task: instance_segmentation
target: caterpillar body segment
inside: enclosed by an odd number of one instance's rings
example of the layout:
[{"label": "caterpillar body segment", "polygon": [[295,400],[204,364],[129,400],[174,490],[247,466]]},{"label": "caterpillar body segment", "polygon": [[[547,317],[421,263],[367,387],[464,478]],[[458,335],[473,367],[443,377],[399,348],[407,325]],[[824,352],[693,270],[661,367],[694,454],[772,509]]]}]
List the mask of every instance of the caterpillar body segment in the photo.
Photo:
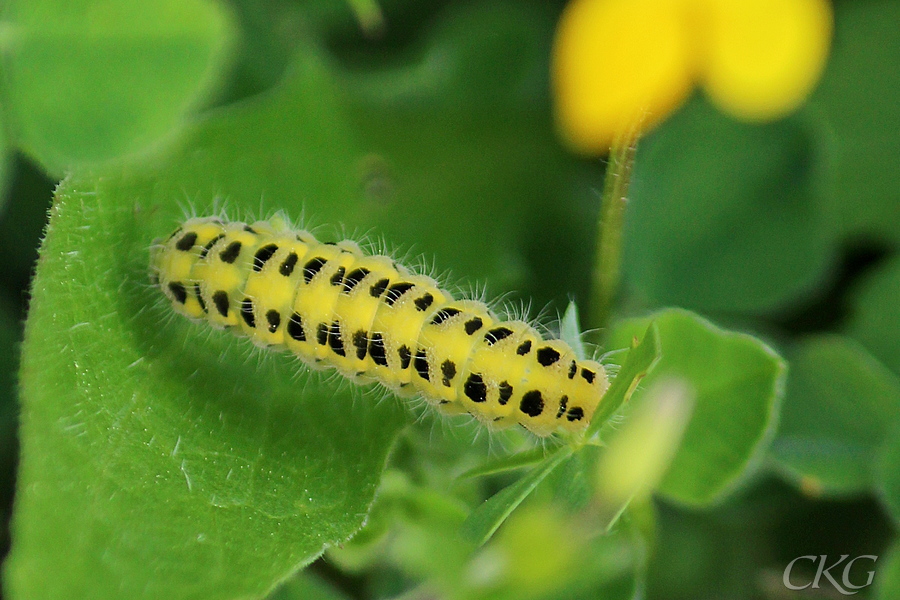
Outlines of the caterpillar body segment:
[{"label": "caterpillar body segment", "polygon": [[525,321],[502,321],[482,301],[457,299],[426,275],[416,274],[383,255],[366,255],[355,242],[322,243],[306,231],[294,231],[280,218],[248,224],[207,217],[190,219],[151,251],[151,272],[177,313],[244,334],[259,346],[287,349],[315,368],[332,367],[358,383],[377,381],[402,396],[419,394],[446,414],[469,413],[494,429],[519,424],[540,437],[562,430],[580,431],[586,428],[609,383],[604,367],[592,360],[580,360],[564,341],[545,338]]}]

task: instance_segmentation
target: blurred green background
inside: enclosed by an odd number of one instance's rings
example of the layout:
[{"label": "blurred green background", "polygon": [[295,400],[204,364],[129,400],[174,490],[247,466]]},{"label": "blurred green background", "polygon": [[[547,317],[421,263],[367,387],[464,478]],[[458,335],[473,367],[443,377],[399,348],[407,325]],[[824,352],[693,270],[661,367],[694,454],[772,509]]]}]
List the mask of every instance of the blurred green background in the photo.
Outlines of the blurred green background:
[{"label": "blurred green background", "polygon": [[[486,283],[489,296],[504,295],[555,315],[573,298],[590,314],[590,276],[596,248],[604,161],[577,158],[566,151],[554,133],[549,82],[550,48],[563,2],[359,0],[243,2],[61,2],[7,1],[1,13],[0,168],[0,499],[4,526],[0,546],[6,555],[16,479],[19,348],[30,303],[29,287],[56,185],[70,173],[81,186],[95,174],[124,214],[164,196],[203,212],[220,188],[238,210],[262,212],[290,204],[292,216],[372,236],[434,263],[463,285]],[[716,111],[699,94],[640,143],[626,218],[622,286],[615,318],[641,317],[666,307],[683,307],[731,329],[749,332],[774,347],[788,361],[789,373],[778,430],[752,476],[716,506],[689,508],[667,499],[655,502],[655,545],[646,566],[646,598],[795,598],[780,581],[787,562],[800,555],[876,555],[876,585],[860,590],[857,598],[900,598],[900,561],[895,540],[900,514],[900,101],[900,4],[892,0],[836,1],[833,49],[823,79],[804,108],[781,121],[760,125],[738,123]],[[279,592],[281,598],[392,598],[408,581],[413,536],[406,532],[407,547],[388,560],[357,571],[337,557],[313,563],[316,581],[297,581]],[[153,215],[156,236],[175,223],[172,207]],[[836,598],[825,586],[807,597]],[[254,143],[271,144],[266,153],[253,154]],[[452,463],[456,445],[449,443],[443,457]],[[455,516],[452,500],[434,500]],[[393,459],[402,466],[408,440]],[[153,236],[129,244],[145,249]],[[606,328],[593,341],[610,340]],[[294,169],[304,159],[315,168]]]}]

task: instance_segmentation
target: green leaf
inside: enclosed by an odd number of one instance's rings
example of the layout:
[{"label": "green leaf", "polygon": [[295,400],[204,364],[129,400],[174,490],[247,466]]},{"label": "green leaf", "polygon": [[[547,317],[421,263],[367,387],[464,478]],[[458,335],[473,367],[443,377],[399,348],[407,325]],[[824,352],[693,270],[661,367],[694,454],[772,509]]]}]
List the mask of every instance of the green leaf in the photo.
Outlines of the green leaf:
[{"label": "green leaf", "polygon": [[833,145],[833,163],[829,168],[836,211],[834,225],[848,237],[875,236],[894,242],[900,241],[900,203],[897,196],[900,180],[896,157],[900,155],[900,104],[895,99],[900,96],[900,71],[884,67],[894,63],[900,55],[900,29],[895,26],[900,20],[900,4],[889,0],[860,2],[835,2],[834,48],[822,80],[811,100],[811,106],[823,121]]},{"label": "green leaf", "polygon": [[136,3],[125,0],[80,0],[72,3],[55,0],[15,0],[4,6],[3,79],[11,128],[16,143],[37,158],[48,169],[58,174],[71,165],[101,161],[134,152],[162,139],[179,123],[187,109],[194,107],[214,88],[231,38],[228,15],[219,4],[206,0],[164,0]]},{"label": "green leaf", "polygon": [[559,322],[560,334],[560,339],[567,343],[573,350],[576,356],[580,361],[588,358],[587,351],[583,342],[581,328],[579,322],[579,313],[577,305],[573,300],[567,306],[565,311]]},{"label": "green leaf", "polygon": [[871,353],[893,371],[895,375],[900,376],[900,344],[897,339],[900,327],[900,258],[896,258],[884,264],[868,275],[855,291],[853,309],[844,329],[847,334],[860,342]]},{"label": "green leaf", "polygon": [[772,454],[781,469],[810,493],[851,493],[867,491],[873,484],[873,469],[879,447],[895,423],[900,422],[900,383],[882,366],[851,340],[835,336],[822,335],[805,340],[790,356],[791,371],[778,434],[772,448]]},{"label": "green leaf", "polygon": [[572,455],[573,447],[565,444],[557,449],[522,478],[498,492],[475,509],[472,512],[463,524],[461,531],[464,538],[479,546],[487,542],[500,526],[518,505],[558,466]]},{"label": "green leaf", "polygon": [[806,294],[823,279],[831,263],[833,244],[830,218],[818,195],[821,161],[810,129],[797,118],[765,125],[743,124],[733,121],[698,99],[689,104],[640,144],[625,227],[624,275],[636,294],[657,305],[680,305],[691,309],[760,312],[779,307]]},{"label": "green leaf", "polygon": [[196,209],[204,213],[217,192],[240,207],[257,206],[262,195],[296,215],[302,203],[331,216],[360,210],[350,174],[356,152],[336,111],[329,79],[315,59],[295,63],[294,79],[267,98],[224,112],[192,129],[173,154],[154,163],[154,168],[132,166],[74,175],[59,188],[34,283],[23,356],[21,438],[22,447],[12,551],[4,567],[4,594],[12,598],[53,597],[121,598],[125,597],[208,598],[260,597],[278,581],[356,531],[363,522],[395,435],[410,417],[398,402],[353,398],[350,390],[304,374],[293,356],[259,352],[249,342],[175,316],[148,279],[148,249],[154,238],[168,234],[183,217],[185,197],[204,199]]},{"label": "green leaf", "polygon": [[631,347],[630,351],[625,355],[623,363],[593,416],[585,435],[586,440],[592,438],[607,422],[631,397],[638,385],[659,360],[660,356],[660,341],[658,328],[651,322],[645,331],[640,343],[635,345],[636,335],[629,340],[622,339],[618,347]]},{"label": "green leaf", "polygon": [[696,403],[681,446],[659,488],[660,493],[685,504],[702,505],[719,500],[738,483],[741,477],[757,463],[773,432],[783,388],[786,368],[784,362],[774,351],[752,336],[723,330],[689,312],[677,309],[669,309],[646,318],[624,321],[613,328],[608,345],[612,347],[626,345],[634,334],[644,330],[650,321],[658,325],[662,358],[635,395],[633,403],[638,403],[654,382],[672,376],[684,379],[694,388]]}]

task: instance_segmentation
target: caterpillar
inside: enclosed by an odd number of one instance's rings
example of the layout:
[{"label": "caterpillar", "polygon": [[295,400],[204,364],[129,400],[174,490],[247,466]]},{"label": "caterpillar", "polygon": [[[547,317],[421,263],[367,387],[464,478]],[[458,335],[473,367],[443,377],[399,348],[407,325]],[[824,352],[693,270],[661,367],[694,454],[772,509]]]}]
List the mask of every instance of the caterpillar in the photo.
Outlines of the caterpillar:
[{"label": "caterpillar", "polygon": [[295,230],[281,217],[253,223],[225,222],[214,216],[188,219],[165,240],[155,243],[151,251],[151,280],[160,287],[176,312],[246,336],[259,346],[288,350],[314,368],[331,367],[358,384],[376,381],[401,396],[420,395],[446,414],[469,413],[494,429],[519,424],[541,438],[558,431],[583,432],[610,383],[604,368],[596,361],[578,359],[570,346],[560,339],[545,339],[534,327],[521,320],[502,320],[481,301],[455,298],[430,277],[416,273],[384,255],[364,253],[355,242],[321,243],[309,231]]}]

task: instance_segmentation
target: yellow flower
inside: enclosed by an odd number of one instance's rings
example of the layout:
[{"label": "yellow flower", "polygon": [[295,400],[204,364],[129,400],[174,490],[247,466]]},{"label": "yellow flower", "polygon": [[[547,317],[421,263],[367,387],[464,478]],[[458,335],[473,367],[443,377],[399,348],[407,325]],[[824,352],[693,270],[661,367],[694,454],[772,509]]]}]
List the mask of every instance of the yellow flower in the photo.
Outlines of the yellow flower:
[{"label": "yellow flower", "polygon": [[702,85],[711,99],[723,110],[748,121],[768,120],[784,116],[802,103],[821,75],[828,53],[832,29],[832,11],[828,0],[572,0],[562,15],[557,32],[552,66],[557,119],[563,135],[573,148],[586,154],[605,153],[618,136],[649,129],[665,118],[685,101],[696,85]]}]

